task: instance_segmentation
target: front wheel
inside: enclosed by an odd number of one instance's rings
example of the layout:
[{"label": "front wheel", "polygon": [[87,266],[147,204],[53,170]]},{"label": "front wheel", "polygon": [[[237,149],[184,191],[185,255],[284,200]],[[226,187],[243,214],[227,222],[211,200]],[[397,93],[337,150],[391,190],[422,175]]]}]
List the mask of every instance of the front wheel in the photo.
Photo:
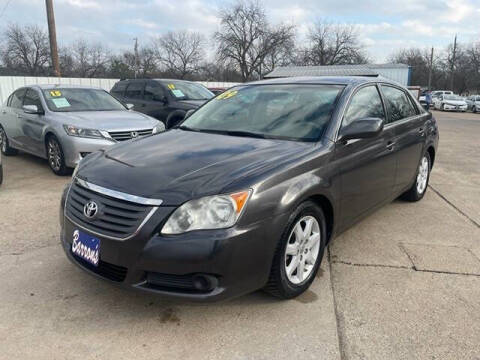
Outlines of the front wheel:
[{"label": "front wheel", "polygon": [[65,159],[64,155],[63,150],[57,138],[52,134],[47,140],[47,145],[46,143],[47,151],[47,156],[49,165],[51,169],[55,174],[61,176],[69,174],[69,168],[65,164]]},{"label": "front wheel", "polygon": [[269,280],[264,290],[277,297],[284,299],[289,299],[298,296],[308,289],[314,279],[322,260],[326,243],[326,224],[324,215],[321,209],[312,202],[308,201],[303,203],[293,212],[288,221],[281,238],[277,246],[273,261]]},{"label": "front wheel", "polygon": [[9,143],[8,138],[5,131],[1,125],[0,126],[0,147],[2,154],[6,155],[7,156],[12,155],[16,155],[19,151],[9,146]]},{"label": "front wheel", "polygon": [[428,185],[431,168],[431,160],[428,152],[425,152],[421,159],[417,172],[415,181],[411,188],[406,192],[402,194],[402,198],[408,201],[414,202],[422,199],[426,191]]},{"label": "front wheel", "polygon": [[472,108],[472,112],[475,113],[477,112],[477,110],[476,106],[473,106]]}]

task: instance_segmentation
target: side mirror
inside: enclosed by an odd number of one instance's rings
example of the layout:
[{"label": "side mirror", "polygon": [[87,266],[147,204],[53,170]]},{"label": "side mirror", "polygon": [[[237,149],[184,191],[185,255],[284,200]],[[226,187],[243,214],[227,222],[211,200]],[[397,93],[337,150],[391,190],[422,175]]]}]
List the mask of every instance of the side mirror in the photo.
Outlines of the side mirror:
[{"label": "side mirror", "polygon": [[154,101],[158,101],[164,103],[164,104],[168,103],[168,100],[166,96],[153,95],[153,99]]},{"label": "side mirror", "polygon": [[341,130],[338,137],[338,141],[345,141],[353,139],[357,139],[372,138],[378,135],[382,132],[384,125],[384,120],[377,118],[363,118],[356,120]]},{"label": "side mirror", "polygon": [[134,108],[134,104],[129,103],[125,104],[125,105],[128,110],[132,110]]},{"label": "side mirror", "polygon": [[39,110],[37,106],[38,105],[23,105],[22,108],[25,113],[32,114],[42,114],[42,111]]},{"label": "side mirror", "polygon": [[190,117],[195,111],[195,109],[192,109],[188,110],[185,114],[184,119],[186,119]]}]

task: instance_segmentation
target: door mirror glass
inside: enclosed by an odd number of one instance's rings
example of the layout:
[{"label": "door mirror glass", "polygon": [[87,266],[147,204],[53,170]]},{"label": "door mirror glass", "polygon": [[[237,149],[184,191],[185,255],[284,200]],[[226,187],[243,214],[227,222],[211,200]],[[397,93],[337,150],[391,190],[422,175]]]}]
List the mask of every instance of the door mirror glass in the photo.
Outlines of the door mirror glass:
[{"label": "door mirror glass", "polygon": [[37,105],[24,105],[22,108],[25,113],[32,114],[39,114],[41,113],[38,108]]},{"label": "door mirror glass", "polygon": [[128,110],[132,110],[134,108],[134,104],[130,103],[129,103],[125,104],[125,105]]},{"label": "door mirror glass", "polygon": [[356,120],[347,126],[341,129],[338,139],[340,141],[345,141],[353,139],[357,139],[372,138],[378,136],[382,132],[384,124],[384,120],[377,118],[362,118],[357,120]]}]

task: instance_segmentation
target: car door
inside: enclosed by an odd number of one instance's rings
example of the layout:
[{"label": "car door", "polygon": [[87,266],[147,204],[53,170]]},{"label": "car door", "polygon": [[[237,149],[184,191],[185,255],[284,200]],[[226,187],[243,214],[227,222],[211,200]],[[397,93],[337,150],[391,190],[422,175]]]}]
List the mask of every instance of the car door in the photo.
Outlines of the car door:
[{"label": "car door", "polygon": [[155,81],[151,80],[146,82],[144,93],[144,101],[145,105],[144,109],[144,113],[157,119],[165,123],[169,113],[168,101],[166,93],[161,84]]},{"label": "car door", "polygon": [[[339,167],[341,188],[340,205],[343,229],[353,223],[369,210],[382,203],[391,197],[393,191],[395,168],[395,151],[392,145],[393,131],[389,129],[384,129],[381,134],[373,138],[350,140],[346,142],[340,141],[336,142],[335,155]],[[386,121],[386,112],[377,85],[370,84],[359,89],[353,94],[344,114],[341,126],[342,128],[359,119],[369,117],[380,118]]]},{"label": "car door", "polygon": [[134,105],[133,110],[138,111],[143,113],[145,109],[145,103],[143,99],[143,94],[145,83],[145,81],[141,80],[133,80],[129,82],[125,91],[125,103],[130,103]]},{"label": "car door", "polygon": [[27,88],[20,88],[13,93],[10,101],[10,105],[6,108],[5,121],[3,122],[3,126],[6,133],[9,141],[12,146],[19,149],[25,149],[25,136],[23,130],[21,115],[24,112],[21,108],[23,104],[23,99]]},{"label": "car door", "polygon": [[25,147],[32,152],[38,154],[45,154],[45,148],[43,136],[43,130],[46,125],[43,106],[40,99],[40,95],[37,90],[28,87],[24,98],[23,105],[36,105],[40,113],[38,114],[30,114],[22,111],[20,118],[25,136]]},{"label": "car door", "polygon": [[394,140],[397,156],[397,161],[394,192],[399,194],[410,187],[417,171],[417,169],[424,146],[426,135],[426,123],[431,114],[420,110],[416,105],[409,94],[401,88],[390,85],[382,84],[381,90],[387,110],[388,124],[386,127],[394,131]]}]

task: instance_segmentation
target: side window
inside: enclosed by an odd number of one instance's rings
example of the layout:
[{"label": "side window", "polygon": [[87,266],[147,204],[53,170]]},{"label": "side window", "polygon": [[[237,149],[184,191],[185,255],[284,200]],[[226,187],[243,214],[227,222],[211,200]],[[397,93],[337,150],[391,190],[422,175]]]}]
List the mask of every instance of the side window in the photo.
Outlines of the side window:
[{"label": "side window", "polygon": [[25,96],[23,105],[36,105],[39,110],[43,110],[43,109],[38,92],[32,89],[28,89]]},{"label": "side window", "polygon": [[389,122],[393,122],[416,115],[416,112],[411,102],[407,97],[404,91],[390,86],[382,86],[382,91],[384,95],[386,103],[387,110],[389,115]]},{"label": "side window", "polygon": [[12,94],[12,98],[10,104],[11,107],[17,108],[21,108],[23,103],[23,99],[25,94],[26,89],[19,89]]},{"label": "side window", "polygon": [[119,82],[115,84],[111,91],[112,94],[121,97],[123,97],[127,84],[126,82]]},{"label": "side window", "polygon": [[343,120],[342,127],[344,127],[350,124],[354,121],[361,118],[366,118],[368,117],[385,119],[385,114],[382,102],[376,86],[369,86],[362,88],[354,94],[352,98]]},{"label": "side window", "polygon": [[142,99],[142,96],[144,84],[143,82],[133,82],[128,85],[126,90],[125,95],[126,98],[137,99]]},{"label": "side window", "polygon": [[144,92],[144,99],[149,101],[156,100],[160,100],[163,96],[164,98],[165,94],[161,86],[155,82],[152,81],[147,83]]}]

